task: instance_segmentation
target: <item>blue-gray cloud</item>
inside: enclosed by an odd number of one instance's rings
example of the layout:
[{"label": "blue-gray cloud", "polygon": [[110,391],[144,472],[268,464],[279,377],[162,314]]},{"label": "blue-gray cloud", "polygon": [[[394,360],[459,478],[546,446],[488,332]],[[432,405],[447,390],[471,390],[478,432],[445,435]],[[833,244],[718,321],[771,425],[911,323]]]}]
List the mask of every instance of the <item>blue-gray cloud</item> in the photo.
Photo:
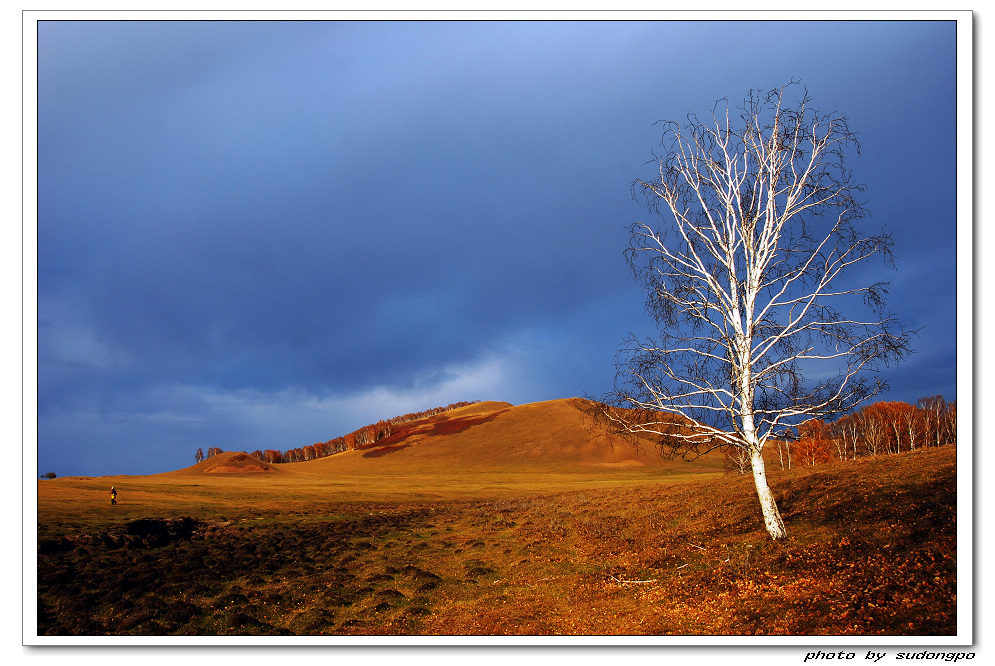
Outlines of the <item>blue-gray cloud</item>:
[{"label": "blue-gray cloud", "polygon": [[[950,307],[931,313],[918,304],[953,290],[953,35],[946,25],[931,23],[812,24],[802,31],[793,23],[543,22],[286,22],[42,22],[39,32],[38,135],[39,445],[41,466],[101,474],[107,456],[133,461],[119,471],[156,471],[188,463],[188,448],[247,440],[255,414],[282,410],[286,438],[328,439],[357,424],[330,416],[324,434],[301,404],[357,404],[361,396],[395,396],[371,407],[373,421],[417,402],[494,399],[518,402],[606,391],[614,346],[627,332],[645,327],[640,295],[621,257],[629,222],[650,217],[629,197],[628,187],[659,135],[653,121],[706,110],[715,98],[802,77],[820,105],[850,113],[865,139],[864,156],[853,168],[867,184],[873,222],[895,230],[898,250],[916,268],[894,274],[893,307],[930,331],[950,329]],[[503,394],[452,395],[452,376],[490,363],[505,368],[505,380],[476,386]],[[929,365],[935,393],[952,391],[954,373],[942,360]],[[927,344],[948,359],[954,341],[930,334]],[[779,44],[776,52],[743,51],[756,43]],[[925,252],[938,259],[925,271],[918,261]],[[152,453],[131,455],[140,440]]]}]

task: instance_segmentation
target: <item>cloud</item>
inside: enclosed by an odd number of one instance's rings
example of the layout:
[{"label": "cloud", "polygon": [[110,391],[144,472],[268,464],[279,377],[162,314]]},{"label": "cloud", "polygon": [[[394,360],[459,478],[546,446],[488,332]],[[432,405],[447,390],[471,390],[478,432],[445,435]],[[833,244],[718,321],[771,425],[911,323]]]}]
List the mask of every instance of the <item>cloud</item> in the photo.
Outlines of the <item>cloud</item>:
[{"label": "cloud", "polygon": [[192,405],[192,410],[206,414],[219,422],[240,424],[240,430],[264,434],[267,441],[287,440],[286,448],[331,438],[384,418],[470,399],[490,399],[515,390],[514,383],[521,380],[520,371],[512,359],[489,358],[471,364],[446,366],[431,375],[418,376],[411,388],[377,386],[354,393],[316,393],[300,388],[271,391],[247,390],[225,391],[211,387],[178,385],[161,390],[164,397]]},{"label": "cloud", "polygon": [[[91,396],[60,407],[51,407],[39,425],[40,438],[48,443],[41,456],[40,465],[64,470],[62,474],[155,473],[186,466],[196,447],[218,446],[225,450],[288,449],[340,436],[381,419],[466,400],[501,400],[512,394],[520,394],[528,381],[519,358],[490,356],[468,364],[446,365],[433,372],[419,374],[409,388],[377,386],[350,393],[315,392],[299,387],[277,390],[241,389],[227,390],[216,386],[176,383],[143,386],[128,396],[115,395],[110,401]],[[133,447],[122,447],[108,457],[100,443],[109,440],[132,442]],[[143,457],[138,450],[151,454]]]},{"label": "cloud", "polygon": [[40,361],[63,365],[76,366],[97,370],[106,370],[125,361],[97,339],[92,329],[75,323],[70,323],[63,325],[55,325],[48,323],[40,327],[39,334],[45,336],[44,348],[46,356]]},{"label": "cloud", "polygon": [[[648,22],[94,22],[44,22],[39,33],[38,149],[39,449],[43,456],[75,457],[100,474],[99,455],[145,471],[186,464],[190,447],[287,448],[331,437],[380,418],[459,400],[494,399],[517,403],[607,391],[613,350],[625,334],[648,324],[623,257],[626,224],[645,217],[618,165],[640,162],[659,137],[653,120],[678,117],[751,86],[783,83],[783,58],[731,62],[721,49],[687,62],[688,46],[710,40],[736,48],[759,35],[793,43],[795,27],[759,22],[746,33],[731,24]],[[911,100],[921,87],[876,93],[893,72],[868,55],[915,32],[914,52],[925,62],[950,51],[949,31],[886,22],[862,24],[850,68],[811,72],[813,91],[824,108],[864,108],[860,130],[873,138],[881,127],[940,126],[915,103],[899,125],[878,98]],[[938,172],[929,159],[892,170],[889,151],[872,151],[861,172],[877,174],[875,210],[894,211],[910,244],[934,252],[953,245],[909,192],[930,190]],[[834,53],[841,29],[828,22],[804,33],[808,52]],[[908,71],[929,88],[950,74],[939,64]],[[645,62],[676,64],[648,83]],[[940,94],[927,107],[949,113],[953,101]]]}]

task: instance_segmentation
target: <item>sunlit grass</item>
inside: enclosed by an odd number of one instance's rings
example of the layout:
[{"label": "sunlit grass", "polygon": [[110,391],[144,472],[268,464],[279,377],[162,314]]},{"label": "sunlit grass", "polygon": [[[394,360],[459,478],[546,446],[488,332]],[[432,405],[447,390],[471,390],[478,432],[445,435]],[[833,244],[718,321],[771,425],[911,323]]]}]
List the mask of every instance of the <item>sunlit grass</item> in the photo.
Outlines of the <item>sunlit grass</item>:
[{"label": "sunlit grass", "polygon": [[[108,548],[97,541],[43,554],[40,572],[41,631],[59,634],[480,634],[693,634],[929,635],[955,632],[955,450],[947,448],[771,474],[789,531],[789,539],[775,544],[766,537],[748,478],[731,476],[660,484],[634,483],[583,489],[553,479],[545,492],[508,493],[472,498],[451,494],[444,500],[391,500],[385,484],[378,499],[324,501],[333,495],[298,496],[287,506],[260,485],[252,501],[226,499],[227,480],[205,484],[203,511],[189,511],[190,500],[115,507],[132,513],[192,514],[203,522],[195,537],[152,548]],[[93,532],[123,532],[127,514],[111,514],[109,505]],[[82,513],[45,530],[63,535],[81,527]],[[134,491],[153,494],[169,487],[150,484]]]},{"label": "sunlit grass", "polygon": [[[43,634],[240,635],[456,634],[659,635],[950,635],[956,630],[956,448],[952,447],[787,470],[771,465],[769,476],[790,535],[776,543],[766,536],[750,476],[722,475],[720,458],[681,463],[618,447],[606,450],[571,426],[571,405],[560,402],[516,411],[449,434],[374,458],[357,451],[312,462],[275,466],[269,473],[211,474],[209,461],[187,470],[143,477],[67,478],[39,481],[39,632]],[[185,515],[195,520],[192,534],[154,535],[138,525],[166,527]],[[551,439],[521,440],[542,421],[544,413]],[[110,506],[108,489],[119,488],[118,505]],[[161,522],[131,522],[146,517],[163,517]]]}]

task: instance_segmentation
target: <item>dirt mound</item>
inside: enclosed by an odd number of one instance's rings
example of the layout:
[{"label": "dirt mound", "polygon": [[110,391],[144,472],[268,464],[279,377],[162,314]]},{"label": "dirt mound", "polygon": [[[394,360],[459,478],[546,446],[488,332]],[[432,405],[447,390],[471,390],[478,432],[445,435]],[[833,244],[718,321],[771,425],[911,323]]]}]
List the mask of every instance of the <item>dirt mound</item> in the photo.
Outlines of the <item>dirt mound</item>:
[{"label": "dirt mound", "polygon": [[214,456],[194,466],[189,469],[205,474],[231,474],[254,473],[264,473],[274,471],[274,467],[270,464],[241,452],[225,452]]},{"label": "dirt mound", "polygon": [[119,529],[93,534],[83,533],[39,540],[38,552],[42,555],[68,551],[78,548],[91,548],[101,546],[107,549],[144,549],[162,546],[178,540],[189,540],[196,529],[202,526],[202,522],[190,517],[181,517],[176,519],[154,518],[143,518],[126,523],[123,532]]},{"label": "dirt mound", "polygon": [[[721,457],[706,457],[691,463],[663,458],[652,440],[629,440],[610,435],[593,419],[591,402],[576,397],[517,405],[494,401],[476,403],[395,425],[387,437],[355,449],[300,463],[267,463],[241,452],[223,452],[190,467],[164,474],[179,477],[191,476],[277,478],[289,483],[316,477],[362,477],[419,479],[452,478],[474,475],[533,475],[546,472],[560,475],[590,474],[598,469],[609,475],[639,474],[646,478],[663,474],[714,473],[722,468]],[[507,484],[507,479],[497,479],[491,485]]]}]

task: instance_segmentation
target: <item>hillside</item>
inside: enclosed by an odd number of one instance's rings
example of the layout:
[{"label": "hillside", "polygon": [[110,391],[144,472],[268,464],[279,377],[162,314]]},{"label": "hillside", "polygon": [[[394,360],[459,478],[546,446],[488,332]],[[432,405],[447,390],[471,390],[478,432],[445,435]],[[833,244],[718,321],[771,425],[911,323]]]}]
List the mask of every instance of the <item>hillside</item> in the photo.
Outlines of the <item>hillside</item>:
[{"label": "hillside", "polygon": [[411,468],[440,470],[502,468],[520,469],[535,468],[555,468],[562,472],[623,467],[644,467],[660,470],[715,470],[717,461],[710,459],[697,465],[663,459],[649,442],[641,442],[639,446],[620,438],[609,438],[591,422],[579,399],[562,399],[515,406],[504,403],[481,403],[419,421],[374,446],[347,452],[326,458],[287,466],[296,470],[318,473],[362,473],[375,470],[379,473],[403,472]]},{"label": "hillside", "polygon": [[[270,465],[268,469],[291,474],[349,475],[473,471],[519,471],[531,469],[554,469],[562,473],[619,468],[646,468],[658,471],[715,472],[719,465],[718,457],[705,458],[694,464],[662,458],[650,441],[637,442],[608,436],[592,423],[581,399],[572,398],[539,402],[516,406],[503,402],[481,402],[403,424],[389,436],[372,445],[305,462]],[[243,458],[241,465],[230,464],[232,454],[225,452],[223,461],[208,465],[214,457],[177,473],[215,474],[220,466],[231,473],[258,471],[249,468]]]},{"label": "hillside", "polygon": [[[97,526],[109,519],[137,519],[144,516],[177,515],[253,518],[307,510],[317,502],[324,505],[360,501],[441,501],[516,496],[562,490],[676,482],[722,474],[722,460],[717,456],[690,462],[662,458],[650,443],[608,438],[593,424],[580,399],[563,399],[514,406],[502,401],[477,403],[406,423],[377,445],[300,463],[265,463],[243,453],[224,452],[184,469],[144,476],[70,477],[41,481],[38,486],[40,529],[44,532],[51,518],[68,524]],[[107,491],[113,483],[119,491],[118,503],[109,514]]]},{"label": "hillside", "polygon": [[[683,483],[646,483],[565,490],[554,484],[548,491],[446,501],[329,502],[303,474],[180,477],[160,476],[157,492],[205,493],[210,487],[230,492],[224,519],[207,512],[157,514],[169,520],[127,519],[128,514],[101,507],[105,525],[82,531],[63,515],[41,515],[47,536],[39,540],[39,634],[313,635],[356,634],[431,635],[844,635],[939,636],[955,634],[957,577],[956,446],[771,472],[771,483],[788,527],[788,539],[774,543],[765,535],[750,476],[703,477]],[[264,483],[294,477],[298,496],[295,504],[267,513]],[[500,416],[462,431],[464,447],[480,446],[468,435],[479,428],[500,426]],[[426,475],[421,486],[434,488],[437,479]],[[357,455],[354,465],[378,461]],[[578,460],[602,459],[586,452]]]},{"label": "hillside", "polygon": [[190,474],[241,474],[272,473],[276,471],[276,467],[242,452],[222,452],[222,453],[207,459],[183,471]]}]

